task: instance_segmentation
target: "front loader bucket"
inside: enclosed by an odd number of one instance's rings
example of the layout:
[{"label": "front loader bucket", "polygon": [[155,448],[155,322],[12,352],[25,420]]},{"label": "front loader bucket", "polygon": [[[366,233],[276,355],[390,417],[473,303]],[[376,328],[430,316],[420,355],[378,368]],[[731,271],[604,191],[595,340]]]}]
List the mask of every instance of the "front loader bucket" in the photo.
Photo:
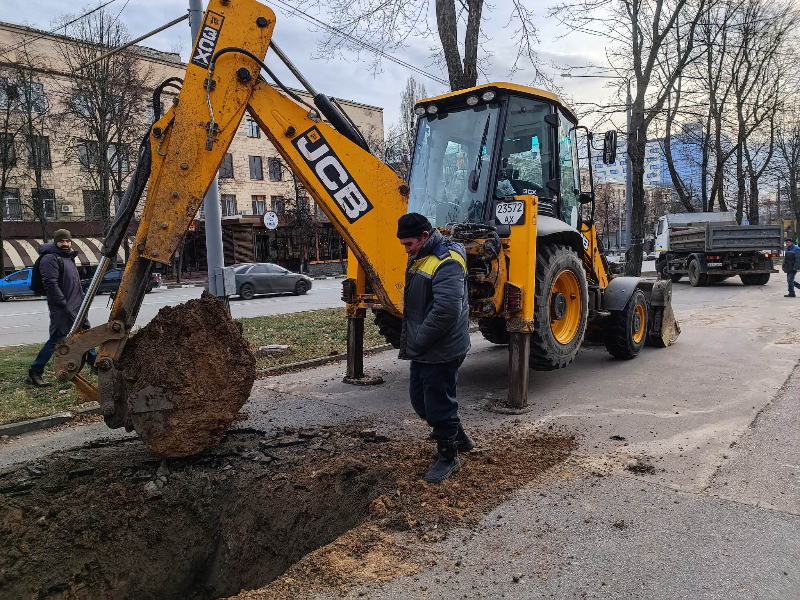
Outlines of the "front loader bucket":
[{"label": "front loader bucket", "polygon": [[652,285],[640,285],[639,288],[643,290],[647,296],[651,311],[646,341],[647,345],[662,348],[669,346],[677,339],[681,332],[680,326],[675,318],[671,304],[672,294],[672,282],[668,280],[652,281]]}]

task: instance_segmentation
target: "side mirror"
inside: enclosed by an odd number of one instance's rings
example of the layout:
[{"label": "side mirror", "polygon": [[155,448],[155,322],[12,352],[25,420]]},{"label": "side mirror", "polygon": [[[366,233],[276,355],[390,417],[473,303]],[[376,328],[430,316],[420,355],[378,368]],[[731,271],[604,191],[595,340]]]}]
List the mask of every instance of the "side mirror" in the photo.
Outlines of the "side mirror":
[{"label": "side mirror", "polygon": [[591,204],[594,200],[594,196],[593,192],[587,191],[582,191],[579,196],[578,201],[580,205]]},{"label": "side mirror", "polygon": [[617,132],[614,130],[610,130],[605,133],[603,151],[603,160],[604,164],[612,164],[616,162],[617,144]]}]

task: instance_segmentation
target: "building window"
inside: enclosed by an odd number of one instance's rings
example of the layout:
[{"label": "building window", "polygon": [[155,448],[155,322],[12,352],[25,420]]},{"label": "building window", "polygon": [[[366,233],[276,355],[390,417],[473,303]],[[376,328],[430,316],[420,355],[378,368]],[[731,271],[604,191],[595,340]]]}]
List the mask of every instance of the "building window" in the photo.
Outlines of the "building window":
[{"label": "building window", "polygon": [[81,170],[88,170],[96,168],[99,162],[99,150],[98,141],[78,140],[77,145],[77,152]]},{"label": "building window", "polygon": [[269,181],[282,181],[282,170],[280,161],[281,160],[275,157],[269,158],[268,159]]},{"label": "building window", "polygon": [[51,169],[51,161],[49,139],[47,136],[37,136],[27,136],[26,143],[28,159],[28,165],[35,168],[38,167],[45,169]]},{"label": "building window", "polygon": [[263,172],[262,157],[258,156],[249,156],[250,179],[259,180],[263,180]]},{"label": "building window", "polygon": [[247,137],[252,138],[260,138],[260,130],[257,122],[248,114],[246,116],[247,133]]},{"label": "building window", "polygon": [[22,206],[20,198],[20,192],[18,188],[6,188],[4,196],[5,212],[5,220],[22,220]]},{"label": "building window", "polygon": [[657,173],[648,173],[647,176],[648,178],[652,178],[657,176]]},{"label": "building window", "polygon": [[610,174],[618,174],[618,169],[614,169],[609,171]]},{"label": "building window", "polygon": [[[151,98],[146,104],[147,116],[148,123],[153,123],[156,121],[155,116],[154,105]],[[164,105],[163,101],[159,103],[159,118],[164,116]]]},{"label": "building window", "polygon": [[7,108],[10,100],[12,108],[16,108],[27,113],[29,107],[31,112],[42,114],[46,112],[47,107],[45,94],[43,84],[34,82],[12,83],[9,84],[6,79],[0,79],[0,83],[3,89],[0,93],[0,107]]},{"label": "building window", "polygon": [[625,168],[622,169],[623,173],[626,173],[627,171],[627,169]]},{"label": "building window", "polygon": [[108,156],[111,169],[113,172],[128,173],[130,169],[129,166],[129,145],[123,144],[110,143],[108,149]]},{"label": "building window", "polygon": [[221,194],[221,200],[222,216],[234,216],[238,214],[236,200],[236,196],[231,194]]},{"label": "building window", "polygon": [[285,214],[285,199],[281,196],[271,196],[271,210],[277,214],[277,215],[281,215]]},{"label": "building window", "polygon": [[103,195],[101,191],[97,190],[82,190],[84,214],[86,220],[101,220],[103,213],[102,209],[103,201]]},{"label": "building window", "polygon": [[221,165],[219,171],[219,178],[234,178],[233,166],[232,159],[232,155],[228,152],[224,157]]},{"label": "building window", "polygon": [[14,142],[14,134],[10,133],[0,133],[0,166],[8,167],[12,167],[16,165],[16,154]]},{"label": "building window", "polygon": [[266,210],[266,197],[262,195],[251,195],[253,214],[256,215],[261,215],[265,214]]},{"label": "building window", "polygon": [[657,148],[652,148],[648,151],[651,153],[658,153],[659,151],[659,149]]},{"label": "building window", "polygon": [[41,201],[41,209],[45,218],[48,219],[54,219],[56,215],[55,196],[55,190],[51,189],[42,189],[38,190],[34,188],[31,195],[34,205],[38,205],[39,201]]}]

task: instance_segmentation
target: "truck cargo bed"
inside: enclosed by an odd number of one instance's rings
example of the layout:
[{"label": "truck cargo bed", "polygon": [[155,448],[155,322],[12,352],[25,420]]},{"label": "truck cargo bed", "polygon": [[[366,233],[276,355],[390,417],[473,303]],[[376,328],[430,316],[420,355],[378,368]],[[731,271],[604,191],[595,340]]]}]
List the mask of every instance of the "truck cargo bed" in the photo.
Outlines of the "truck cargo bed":
[{"label": "truck cargo bed", "polygon": [[703,227],[692,227],[685,229],[670,230],[669,241],[670,252],[738,252],[780,249],[782,245],[782,230],[780,225],[729,225],[709,222]]}]

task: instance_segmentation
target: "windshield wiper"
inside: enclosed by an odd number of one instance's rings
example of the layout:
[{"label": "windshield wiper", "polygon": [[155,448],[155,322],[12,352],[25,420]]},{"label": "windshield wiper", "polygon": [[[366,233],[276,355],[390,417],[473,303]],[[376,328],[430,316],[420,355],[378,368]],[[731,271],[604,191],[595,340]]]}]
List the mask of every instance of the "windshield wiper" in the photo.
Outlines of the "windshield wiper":
[{"label": "windshield wiper", "polygon": [[469,187],[472,192],[477,192],[480,178],[482,163],[481,159],[483,154],[483,149],[485,145],[488,134],[490,119],[490,115],[488,115],[480,144],[478,148],[478,154],[475,167],[470,174]]}]

